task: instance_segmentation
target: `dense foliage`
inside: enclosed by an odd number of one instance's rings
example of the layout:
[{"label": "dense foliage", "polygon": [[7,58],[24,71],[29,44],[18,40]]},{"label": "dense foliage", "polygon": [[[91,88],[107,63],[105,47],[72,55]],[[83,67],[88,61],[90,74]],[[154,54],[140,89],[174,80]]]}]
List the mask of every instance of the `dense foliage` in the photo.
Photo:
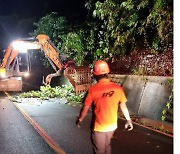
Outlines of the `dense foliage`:
[{"label": "dense foliage", "polygon": [[108,50],[112,55],[116,55],[122,53],[127,53],[137,48],[148,48],[153,51],[157,51],[158,52],[164,50],[164,47],[167,48],[169,44],[172,44],[173,34],[172,35],[173,29],[173,0],[156,0],[152,1],[148,0],[135,0],[137,1],[129,0],[106,0],[103,2],[96,1],[95,8],[93,12],[93,16],[98,18],[102,21],[102,32],[103,38],[102,43],[104,46],[104,50]]},{"label": "dense foliage", "polygon": [[161,120],[164,121],[173,123],[173,89],[169,97],[169,101],[167,102],[165,107],[163,111],[162,112]]},{"label": "dense foliage", "polygon": [[56,12],[53,12],[43,17],[36,23],[33,24],[38,28],[36,29],[35,29],[33,33],[29,34],[32,35],[37,36],[39,34],[44,34],[48,35],[55,45],[58,45],[58,43],[61,43],[64,36],[65,35],[68,33],[69,27],[68,21],[67,21],[65,17],[63,17],[59,16]]},{"label": "dense foliage", "polygon": [[36,23],[37,29],[32,33],[35,35],[42,33],[49,35],[52,40],[59,49],[68,56],[76,61],[79,66],[87,62],[91,63],[95,60],[100,59],[104,59],[109,60],[117,56],[117,55],[128,54],[132,51],[139,48],[148,49],[152,53],[157,53],[162,52],[166,49],[173,47],[173,0],[135,0],[137,1],[129,0],[106,0],[102,1],[90,0],[86,0],[85,5],[88,11],[87,20],[80,24],[75,26],[68,22],[64,17],[60,17],[57,13],[52,13],[40,19],[38,23]]},{"label": "dense foliage", "polygon": [[172,90],[171,89],[171,93],[167,102],[166,101],[166,105],[163,111],[162,112],[161,120],[164,121],[171,123],[173,123],[173,107],[174,97],[173,84],[173,80],[169,80],[168,82],[168,86],[169,84]]}]

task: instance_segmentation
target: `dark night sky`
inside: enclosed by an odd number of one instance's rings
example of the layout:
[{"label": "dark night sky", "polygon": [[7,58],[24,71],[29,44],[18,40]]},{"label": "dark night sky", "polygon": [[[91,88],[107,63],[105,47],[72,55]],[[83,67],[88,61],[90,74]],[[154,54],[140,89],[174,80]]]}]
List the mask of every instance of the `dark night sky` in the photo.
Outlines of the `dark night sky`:
[{"label": "dark night sky", "polygon": [[85,10],[84,5],[84,0],[7,0],[0,0],[0,15],[10,15],[14,13],[19,15],[22,17],[31,17],[33,16],[40,17],[48,13],[54,11],[54,12],[58,12],[61,14],[59,15],[65,16],[68,18],[73,18],[70,16],[78,16],[83,14]]},{"label": "dark night sky", "polygon": [[[7,46],[13,39],[21,37],[28,37],[29,32],[32,32],[34,27],[33,28],[33,23],[36,22],[42,17],[52,12],[58,12],[60,16],[65,16],[68,21],[72,22],[79,21],[83,21],[86,15],[86,9],[84,6],[84,0],[0,0],[0,60],[2,56],[2,50],[6,48],[7,48]],[[18,16],[18,18],[17,19],[14,17]],[[19,20],[23,22],[21,24]],[[14,15],[13,17],[11,16]]]}]

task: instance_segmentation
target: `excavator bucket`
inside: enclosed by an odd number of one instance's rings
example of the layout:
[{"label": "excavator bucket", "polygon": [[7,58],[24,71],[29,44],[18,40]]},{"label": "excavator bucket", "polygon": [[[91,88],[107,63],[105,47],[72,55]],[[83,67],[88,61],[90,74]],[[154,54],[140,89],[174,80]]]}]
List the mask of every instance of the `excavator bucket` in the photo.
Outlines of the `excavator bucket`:
[{"label": "excavator bucket", "polygon": [[73,86],[75,90],[75,93],[78,94],[83,93],[81,92],[86,92],[91,85],[91,72],[89,68],[88,67],[80,66],[76,66],[74,67],[69,67],[64,70],[64,75],[70,82]]},{"label": "excavator bucket", "polygon": [[0,91],[22,91],[22,78],[20,77],[10,77],[12,78],[4,79],[0,80]]}]

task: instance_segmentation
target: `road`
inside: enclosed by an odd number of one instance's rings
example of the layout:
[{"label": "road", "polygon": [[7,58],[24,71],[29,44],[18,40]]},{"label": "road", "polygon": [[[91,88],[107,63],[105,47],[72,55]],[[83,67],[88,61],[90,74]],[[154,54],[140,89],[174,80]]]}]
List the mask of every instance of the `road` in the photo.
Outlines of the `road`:
[{"label": "road", "polygon": [[0,154],[51,154],[55,153],[49,146],[41,137],[35,130],[31,125],[22,115],[12,103],[6,99],[3,99],[1,96],[0,101]]},{"label": "road", "polygon": [[[76,119],[79,114],[80,109],[79,105],[74,106],[65,104],[65,101],[61,99],[54,99],[50,100],[42,101],[35,99],[23,99],[19,101],[22,103],[16,103],[16,105],[26,112],[30,117],[34,119],[47,134],[51,136],[54,140],[66,153],[71,154],[92,154],[92,148],[90,138],[90,130],[89,128],[91,120],[91,112],[88,113],[82,124],[82,128],[77,128],[75,124]],[[118,124],[119,126],[115,133],[114,137],[112,140],[112,154],[118,154],[120,153],[124,154],[173,154],[173,138],[164,135],[142,127],[134,124],[134,130],[130,132],[123,131],[125,121],[119,119]],[[16,114],[10,115],[0,113],[1,118],[0,121],[2,121],[8,117],[9,121],[13,121],[10,126],[15,128],[11,132],[7,131],[3,121],[0,126],[3,131],[2,135],[8,137],[13,136],[14,140],[12,142],[10,139],[6,141],[6,145],[1,138],[0,140],[4,145],[0,145],[0,150],[5,150],[4,153],[7,153],[8,148],[12,146],[18,148],[20,146],[11,144],[11,142],[16,143],[16,140],[23,143],[19,143],[17,144],[21,145],[26,142],[24,149],[29,148],[32,150],[36,146],[41,148],[48,153],[53,153],[46,144],[33,129],[27,121],[23,117],[13,105],[6,97],[6,101],[8,105]],[[2,108],[4,104],[1,99],[1,110],[6,110]],[[12,119],[16,119],[16,116],[22,119],[15,121]],[[16,132],[22,132],[19,137]],[[35,153],[40,153],[42,152],[37,150]],[[30,148],[33,143],[32,149]],[[24,154],[24,151],[20,152]],[[16,126],[19,124],[21,126]]]}]

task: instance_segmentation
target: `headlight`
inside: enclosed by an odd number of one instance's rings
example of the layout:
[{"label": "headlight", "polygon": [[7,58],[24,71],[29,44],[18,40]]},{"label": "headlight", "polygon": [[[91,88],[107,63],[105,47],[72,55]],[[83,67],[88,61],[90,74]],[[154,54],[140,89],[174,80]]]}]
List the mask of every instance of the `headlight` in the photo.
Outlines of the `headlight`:
[{"label": "headlight", "polygon": [[25,75],[23,76],[28,77],[30,75],[29,72],[27,72],[23,74]]},{"label": "headlight", "polygon": [[6,72],[5,68],[0,68],[0,76],[1,78],[5,78],[6,76]]}]

